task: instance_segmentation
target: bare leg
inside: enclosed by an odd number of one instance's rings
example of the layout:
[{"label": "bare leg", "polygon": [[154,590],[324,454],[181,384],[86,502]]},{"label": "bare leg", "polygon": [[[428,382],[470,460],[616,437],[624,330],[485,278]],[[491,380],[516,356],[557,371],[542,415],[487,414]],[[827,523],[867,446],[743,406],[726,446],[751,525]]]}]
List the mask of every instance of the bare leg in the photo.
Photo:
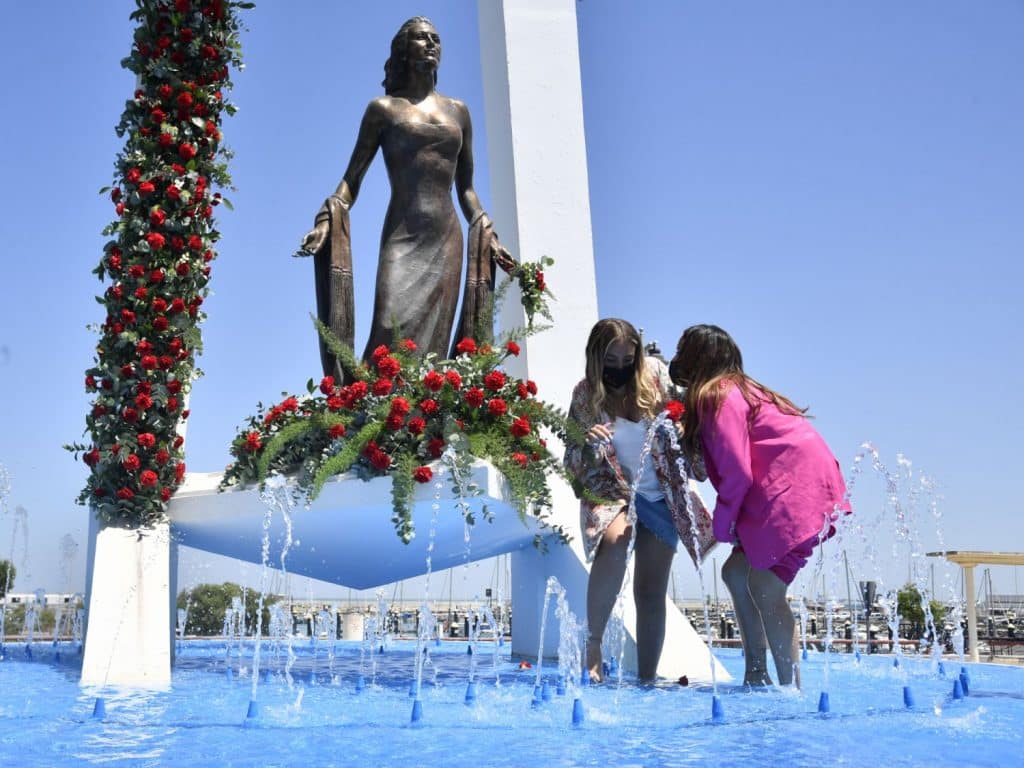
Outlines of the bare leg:
[{"label": "bare leg", "polygon": [[767,669],[767,641],[760,611],[752,596],[748,583],[752,570],[746,555],[741,551],[734,550],[723,566],[722,571],[723,580],[729,590],[735,610],[743,648],[745,664],[744,684],[756,686],[773,684]]},{"label": "bare leg", "polygon": [[588,640],[586,654],[586,665],[592,680],[599,681],[602,675],[602,665],[601,642],[607,622],[622,584],[626,565],[626,556],[631,530],[626,524],[625,514],[618,514],[608,526],[600,543],[589,575],[587,597]]},{"label": "bare leg", "polygon": [[671,566],[675,551],[655,536],[650,530],[640,525],[637,531],[633,592],[637,611],[636,633],[639,680],[652,682],[657,676],[657,668],[664,642],[666,618],[666,597]]},{"label": "bare leg", "polygon": [[787,585],[776,574],[769,570],[751,569],[749,576],[750,592],[759,609],[763,625],[775,664],[780,685],[789,685],[795,682],[798,689],[800,686],[800,679],[797,646],[796,623],[786,598]]}]

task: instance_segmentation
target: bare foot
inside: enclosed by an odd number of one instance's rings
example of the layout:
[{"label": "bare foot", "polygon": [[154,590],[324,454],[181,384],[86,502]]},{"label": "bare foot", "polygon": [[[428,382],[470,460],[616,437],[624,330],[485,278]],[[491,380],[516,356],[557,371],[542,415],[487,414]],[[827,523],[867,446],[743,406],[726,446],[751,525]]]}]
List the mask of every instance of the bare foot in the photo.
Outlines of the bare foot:
[{"label": "bare foot", "polygon": [[591,682],[598,683],[602,682],[603,666],[603,659],[600,645],[595,643],[588,643],[586,654],[586,667]]}]

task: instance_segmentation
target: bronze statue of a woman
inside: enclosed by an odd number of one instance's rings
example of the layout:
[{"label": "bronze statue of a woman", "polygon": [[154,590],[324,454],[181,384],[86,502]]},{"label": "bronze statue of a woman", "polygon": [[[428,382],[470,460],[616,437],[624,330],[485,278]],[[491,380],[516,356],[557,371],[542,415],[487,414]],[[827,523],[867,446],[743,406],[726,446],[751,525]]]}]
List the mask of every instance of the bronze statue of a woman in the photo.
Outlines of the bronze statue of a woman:
[{"label": "bronze statue of a woman", "polygon": [[[454,182],[462,211],[471,228],[465,299],[455,342],[465,336],[476,336],[485,322],[484,336],[490,336],[489,322],[494,286],[494,263],[508,271],[515,265],[510,254],[499,242],[473,188],[472,129],[467,105],[435,90],[441,51],[439,34],[429,20],[417,16],[404,23],[392,41],[390,57],[385,65],[384,96],[372,100],[365,110],[357,141],[342,181],[317,214],[315,228],[303,238],[302,249],[315,255],[318,315],[350,347],[353,343],[352,273],[348,213],[357,198],[362,179],[378,149],[382,149],[392,192],[381,238],[372,326],[364,355],[365,360],[379,344],[392,345],[394,327],[417,344],[421,355],[432,351],[443,357],[448,351],[461,280],[462,230],[450,194]],[[325,374],[345,379],[334,357],[321,343],[321,354]]]}]

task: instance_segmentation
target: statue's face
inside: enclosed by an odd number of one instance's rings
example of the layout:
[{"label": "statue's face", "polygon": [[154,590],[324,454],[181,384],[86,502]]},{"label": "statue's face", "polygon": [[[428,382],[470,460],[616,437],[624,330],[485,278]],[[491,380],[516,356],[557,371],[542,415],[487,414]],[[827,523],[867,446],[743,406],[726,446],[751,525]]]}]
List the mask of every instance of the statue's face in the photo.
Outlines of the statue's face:
[{"label": "statue's face", "polygon": [[427,23],[421,22],[414,25],[408,33],[407,58],[410,66],[425,69],[435,69],[439,66],[441,57],[441,45],[440,38],[435,28]]}]

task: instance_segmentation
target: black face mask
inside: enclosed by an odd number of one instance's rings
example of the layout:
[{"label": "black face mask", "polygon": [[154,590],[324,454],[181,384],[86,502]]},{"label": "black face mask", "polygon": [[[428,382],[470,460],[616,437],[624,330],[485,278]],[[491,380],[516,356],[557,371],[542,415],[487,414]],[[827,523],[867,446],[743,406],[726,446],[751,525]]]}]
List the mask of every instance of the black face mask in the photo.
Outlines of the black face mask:
[{"label": "black face mask", "polygon": [[624,386],[633,378],[635,370],[635,363],[626,367],[618,367],[604,366],[602,374],[602,382],[607,386],[614,388],[620,388]]}]

